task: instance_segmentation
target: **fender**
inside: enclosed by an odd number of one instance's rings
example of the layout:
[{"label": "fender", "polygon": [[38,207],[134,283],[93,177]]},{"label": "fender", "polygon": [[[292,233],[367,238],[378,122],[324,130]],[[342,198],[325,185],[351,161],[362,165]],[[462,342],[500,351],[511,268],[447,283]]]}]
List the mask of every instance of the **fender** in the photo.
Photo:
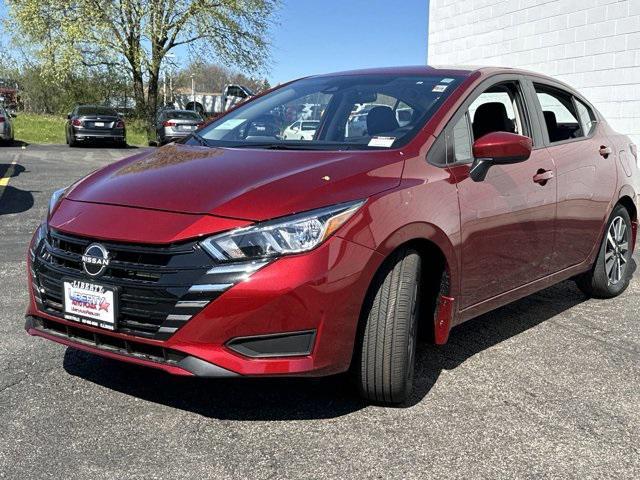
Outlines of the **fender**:
[{"label": "fender", "polygon": [[637,236],[639,223],[638,218],[638,204],[639,198],[631,185],[625,183],[620,189],[618,196],[618,201],[624,197],[629,197],[636,209],[636,217],[634,220],[632,217],[632,236],[631,249],[634,253],[637,240]]},{"label": "fender", "polygon": [[376,247],[375,252],[379,254],[372,257],[371,261],[375,264],[370,266],[370,271],[377,272],[386,257],[402,245],[413,242],[430,242],[442,253],[448,275],[448,282],[450,289],[442,290],[438,297],[434,322],[434,339],[436,344],[440,345],[446,343],[452,326],[456,324],[455,298],[457,294],[459,282],[459,274],[457,256],[453,244],[447,235],[438,227],[432,224],[420,222],[415,222],[403,226],[393,232]]},{"label": "fender", "polygon": [[455,249],[451,241],[443,231],[438,227],[429,223],[416,222],[404,226],[388,236],[386,240],[379,245],[376,251],[386,257],[401,245],[414,241],[422,241],[427,240],[434,244],[443,254],[449,271],[452,297],[457,294],[458,276],[458,264]]}]

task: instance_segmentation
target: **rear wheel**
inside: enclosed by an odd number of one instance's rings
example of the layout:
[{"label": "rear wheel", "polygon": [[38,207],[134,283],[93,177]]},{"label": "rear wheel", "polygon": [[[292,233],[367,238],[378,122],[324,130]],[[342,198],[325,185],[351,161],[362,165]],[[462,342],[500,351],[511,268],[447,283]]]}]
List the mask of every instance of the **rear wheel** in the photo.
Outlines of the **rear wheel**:
[{"label": "rear wheel", "polygon": [[626,208],[618,204],[614,209],[609,220],[596,262],[591,270],[577,278],[576,283],[583,292],[589,296],[599,298],[611,298],[620,294],[628,287],[630,280],[630,270],[629,266],[632,254],[631,248],[632,228],[630,216]]},{"label": "rear wheel", "polygon": [[70,147],[76,147],[77,145],[77,140],[76,142],[75,137],[73,134],[69,134],[67,138],[67,143],[69,146]]},{"label": "rear wheel", "polygon": [[356,354],[355,368],[358,388],[363,397],[377,403],[392,405],[404,402],[412,391],[414,374],[421,267],[421,257],[415,250],[401,249],[392,255],[376,278],[365,307],[365,322]]}]

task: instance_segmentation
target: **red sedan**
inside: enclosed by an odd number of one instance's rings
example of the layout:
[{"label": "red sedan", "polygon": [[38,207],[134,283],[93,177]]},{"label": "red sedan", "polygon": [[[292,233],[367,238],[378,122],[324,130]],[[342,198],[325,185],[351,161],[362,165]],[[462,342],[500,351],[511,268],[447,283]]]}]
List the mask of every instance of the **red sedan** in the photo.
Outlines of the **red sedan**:
[{"label": "red sedan", "polygon": [[[29,333],[100,355],[157,368],[174,374],[213,377],[246,376],[323,376],[352,370],[363,397],[386,405],[403,402],[411,393],[418,333],[444,344],[452,327],[488,311],[571,277],[587,295],[603,298],[618,296],[629,284],[638,223],[639,176],[637,150],[628,137],[616,133],[587,99],[562,82],[530,72],[491,68],[476,70],[412,67],[349,72],[307,78],[286,84],[248,101],[179,143],[143,152],[95,172],[52,196],[47,220],[37,229],[28,253],[30,295],[26,326]],[[283,139],[289,111],[306,112],[302,120],[317,121],[317,129],[310,140]],[[366,116],[363,128],[348,128],[356,112]]]}]

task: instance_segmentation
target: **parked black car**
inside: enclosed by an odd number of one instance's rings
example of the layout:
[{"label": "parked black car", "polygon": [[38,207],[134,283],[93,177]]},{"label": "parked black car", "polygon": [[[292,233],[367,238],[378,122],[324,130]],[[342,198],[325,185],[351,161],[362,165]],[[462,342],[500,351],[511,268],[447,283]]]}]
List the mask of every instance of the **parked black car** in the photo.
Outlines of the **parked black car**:
[{"label": "parked black car", "polygon": [[66,129],[66,142],[71,147],[77,146],[79,142],[102,141],[109,141],[124,145],[126,144],[126,132],[124,119],[113,109],[108,107],[93,105],[79,105],[67,116]]}]

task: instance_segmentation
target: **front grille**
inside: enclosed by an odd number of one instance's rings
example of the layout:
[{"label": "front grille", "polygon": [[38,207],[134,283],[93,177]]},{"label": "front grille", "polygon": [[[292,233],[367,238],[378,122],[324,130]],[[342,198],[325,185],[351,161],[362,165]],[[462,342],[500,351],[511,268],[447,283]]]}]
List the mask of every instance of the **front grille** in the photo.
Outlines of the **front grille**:
[{"label": "front grille", "polygon": [[[217,298],[226,290],[245,277],[246,271],[222,266],[217,270],[213,259],[195,242],[190,242],[160,246],[97,241],[93,239],[69,235],[55,230],[50,230],[32,254],[32,279],[37,302],[42,311],[63,318],[63,279],[76,279],[118,288],[118,306],[117,331],[133,335],[162,340],[167,339],[209,303]],[[84,272],[82,265],[82,255],[89,244],[98,242],[108,250],[110,261],[103,274],[98,278],[91,277]]]}]

